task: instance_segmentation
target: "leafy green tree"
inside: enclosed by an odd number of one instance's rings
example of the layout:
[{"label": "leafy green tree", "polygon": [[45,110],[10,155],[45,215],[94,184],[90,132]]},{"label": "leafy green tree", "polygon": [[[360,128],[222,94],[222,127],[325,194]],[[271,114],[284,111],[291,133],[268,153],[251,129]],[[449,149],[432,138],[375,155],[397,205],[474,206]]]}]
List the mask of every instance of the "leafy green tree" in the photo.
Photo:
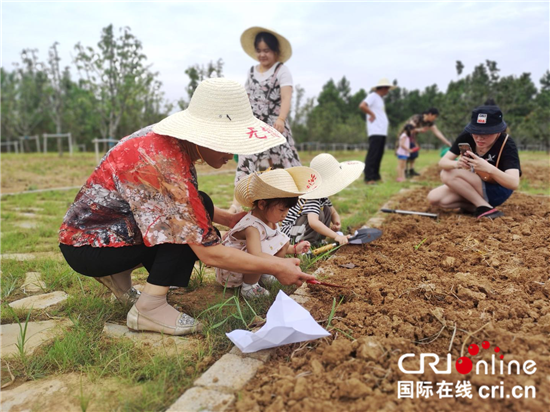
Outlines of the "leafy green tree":
[{"label": "leafy green tree", "polygon": [[9,138],[16,138],[20,136],[30,136],[38,131],[40,124],[44,122],[44,105],[46,97],[47,77],[42,64],[38,62],[37,53],[37,49],[24,49],[21,53],[21,63],[16,63],[14,71],[9,74],[3,71],[2,80],[2,130],[6,132]]},{"label": "leafy green tree", "polygon": [[519,124],[516,131],[522,136],[528,136],[536,142],[544,144],[546,151],[550,151],[550,71],[546,71],[540,81],[541,86],[540,91],[535,97],[533,106],[531,112],[526,115],[524,121]]},{"label": "leafy green tree", "polygon": [[126,111],[130,108],[140,107],[143,103],[151,89],[151,86],[158,74],[151,72],[146,64],[146,56],[142,52],[142,44],[131,32],[129,27],[120,28],[120,35],[116,38],[112,25],[103,28],[97,51],[91,47],[85,47],[79,42],[75,47],[77,54],[74,60],[79,71],[83,76],[83,86],[93,94],[95,102],[94,109],[100,114],[100,132],[103,138],[117,136],[117,129]]}]

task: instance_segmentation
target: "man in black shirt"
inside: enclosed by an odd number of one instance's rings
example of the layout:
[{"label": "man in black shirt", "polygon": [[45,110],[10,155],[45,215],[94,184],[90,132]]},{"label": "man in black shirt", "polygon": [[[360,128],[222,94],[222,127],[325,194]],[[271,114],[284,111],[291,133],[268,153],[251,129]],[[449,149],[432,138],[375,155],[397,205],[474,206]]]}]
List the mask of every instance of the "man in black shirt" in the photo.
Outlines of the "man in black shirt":
[{"label": "man in black shirt", "polygon": [[[466,212],[473,212],[479,218],[486,217],[491,219],[504,215],[494,207],[505,202],[508,198],[519,185],[521,171],[518,151],[514,141],[505,132],[507,126],[503,119],[502,113],[498,106],[481,106],[473,110],[471,120],[462,133],[455,141],[451,148],[439,162],[439,166],[443,169],[441,173],[441,179],[444,185],[432,190],[428,196],[429,203],[444,208],[460,208]],[[460,154],[460,159],[455,161]]]}]

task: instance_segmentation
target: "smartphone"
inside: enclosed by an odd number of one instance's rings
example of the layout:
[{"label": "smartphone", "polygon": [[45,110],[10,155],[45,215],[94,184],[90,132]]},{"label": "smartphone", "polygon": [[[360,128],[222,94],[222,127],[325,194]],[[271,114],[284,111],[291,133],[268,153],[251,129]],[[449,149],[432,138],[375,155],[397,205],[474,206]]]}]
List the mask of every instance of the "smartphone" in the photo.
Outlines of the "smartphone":
[{"label": "smartphone", "polygon": [[[466,152],[469,151],[473,153],[473,152],[469,143],[459,143],[458,145],[461,156],[466,156]],[[470,168],[471,173],[472,172],[476,172],[475,171],[472,165]]]},{"label": "smartphone", "polygon": [[465,156],[466,152],[469,151],[473,153],[472,149],[469,143],[459,143],[458,145],[460,153],[463,156]]}]

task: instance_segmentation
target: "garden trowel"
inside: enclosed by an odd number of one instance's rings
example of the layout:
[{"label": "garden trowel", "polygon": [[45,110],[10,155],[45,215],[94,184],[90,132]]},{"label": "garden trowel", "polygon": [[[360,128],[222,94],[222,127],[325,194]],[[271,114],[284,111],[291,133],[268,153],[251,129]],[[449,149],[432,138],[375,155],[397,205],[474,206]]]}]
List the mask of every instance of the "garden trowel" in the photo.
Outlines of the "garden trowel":
[{"label": "garden trowel", "polygon": [[[382,231],[378,229],[372,228],[361,228],[355,232],[354,236],[349,239],[349,244],[362,244],[369,243],[377,239],[382,235]],[[313,255],[317,256],[330,250],[339,245],[336,243],[332,243],[314,250],[312,252]]]}]

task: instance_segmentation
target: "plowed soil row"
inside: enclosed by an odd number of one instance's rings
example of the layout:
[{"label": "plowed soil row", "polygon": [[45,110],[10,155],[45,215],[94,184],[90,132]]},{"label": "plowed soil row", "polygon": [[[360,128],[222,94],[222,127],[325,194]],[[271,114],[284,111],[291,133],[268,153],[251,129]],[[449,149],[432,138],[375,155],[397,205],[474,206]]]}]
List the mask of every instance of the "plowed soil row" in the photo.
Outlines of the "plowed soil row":
[{"label": "plowed soil row", "polygon": [[[550,210],[548,197],[516,193],[500,208],[506,215],[501,219],[477,221],[474,217],[429,208],[426,198],[429,188],[419,188],[402,195],[397,208],[441,213],[438,220],[414,216],[390,215],[382,227],[384,234],[379,240],[368,245],[343,247],[323,267],[331,282],[349,286],[344,290],[310,285],[311,301],[306,305],[316,320],[321,321],[329,319],[334,299],[338,304],[329,328],[333,335],[323,340],[282,347],[247,386],[235,407],[236,411],[301,412],[324,411],[541,411],[550,409],[550,279]],[[410,370],[418,369],[418,358],[421,353],[436,353],[442,358],[439,369],[445,369],[448,350],[452,355],[452,374],[437,375],[427,366],[423,375],[405,374],[398,369],[399,358],[408,352],[417,356],[403,363]],[[398,399],[398,381],[425,381],[433,384],[433,397],[418,399]],[[439,399],[436,382],[453,382],[453,391],[457,381],[471,381],[473,399],[457,397]],[[489,364],[489,374],[473,371],[464,376],[455,370],[455,361],[463,354],[474,362],[485,359]],[[529,375],[523,372],[507,374],[509,360],[536,361],[536,373]],[[500,385],[504,386],[504,399],[481,399],[477,390],[483,385]],[[516,399],[506,396],[514,385],[535,386],[536,399]],[[495,375],[490,374],[491,357],[496,346],[500,347]],[[468,355],[468,347],[476,343],[481,350],[476,356]],[[504,354],[504,375],[500,373],[500,354]],[[483,340],[492,344],[488,350],[482,349]],[[438,178],[435,168],[425,175]]]}]

